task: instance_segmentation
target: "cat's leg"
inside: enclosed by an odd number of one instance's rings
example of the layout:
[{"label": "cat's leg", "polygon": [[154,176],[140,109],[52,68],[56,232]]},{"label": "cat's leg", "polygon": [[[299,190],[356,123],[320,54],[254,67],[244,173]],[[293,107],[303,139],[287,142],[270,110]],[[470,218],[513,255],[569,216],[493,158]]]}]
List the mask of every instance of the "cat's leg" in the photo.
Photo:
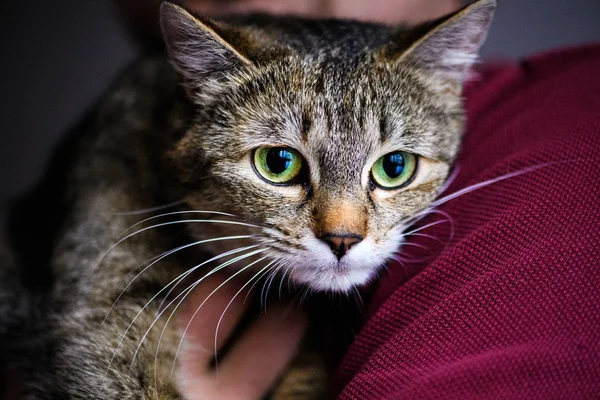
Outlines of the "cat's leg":
[{"label": "cat's leg", "polygon": [[177,262],[175,257],[166,257],[150,267],[148,260],[174,248],[172,236],[153,229],[138,234],[113,247],[124,231],[140,219],[114,215],[123,207],[132,209],[141,208],[119,190],[113,189],[97,193],[89,192],[72,206],[73,213],[58,244],[52,263],[52,269],[55,279],[47,303],[43,305],[43,328],[38,330],[36,339],[42,342],[31,356],[32,364],[27,384],[30,399],[145,399],[180,400],[171,369],[181,334],[174,318],[167,323],[174,306],[163,312],[160,305],[169,291],[168,284],[185,271]]},{"label": "cat's leg", "polygon": [[181,398],[177,391],[175,379],[171,374],[171,369],[181,334],[174,319],[165,325],[170,312],[163,314],[164,318],[156,318],[160,313],[159,302],[150,303],[144,310],[147,301],[153,296],[153,289],[146,290],[139,285],[122,297],[111,310],[111,300],[92,302],[70,299],[69,302],[80,303],[74,307],[70,304],[63,304],[51,314],[44,333],[42,351],[48,353],[35,356],[38,364],[29,378],[29,399],[94,399],[103,400],[130,399],[177,400]]}]

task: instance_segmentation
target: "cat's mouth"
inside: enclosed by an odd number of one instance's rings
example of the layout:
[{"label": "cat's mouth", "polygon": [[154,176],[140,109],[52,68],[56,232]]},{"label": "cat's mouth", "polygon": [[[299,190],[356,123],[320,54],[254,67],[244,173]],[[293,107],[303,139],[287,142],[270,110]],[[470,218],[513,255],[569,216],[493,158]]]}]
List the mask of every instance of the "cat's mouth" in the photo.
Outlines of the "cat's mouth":
[{"label": "cat's mouth", "polygon": [[316,291],[341,292],[345,293],[365,285],[374,278],[377,272],[385,263],[386,259],[378,249],[373,248],[367,243],[362,243],[351,249],[339,258],[333,251],[317,242],[309,242],[307,246],[309,251],[287,260],[289,278],[299,284],[305,285]]},{"label": "cat's mouth", "polygon": [[309,286],[313,290],[317,291],[338,292],[349,292],[357,287],[361,287],[369,282],[375,273],[375,269],[369,268],[354,269],[349,267],[343,263],[339,261],[338,266],[326,268],[311,267],[307,265],[297,266],[293,268],[290,276],[295,282]]}]

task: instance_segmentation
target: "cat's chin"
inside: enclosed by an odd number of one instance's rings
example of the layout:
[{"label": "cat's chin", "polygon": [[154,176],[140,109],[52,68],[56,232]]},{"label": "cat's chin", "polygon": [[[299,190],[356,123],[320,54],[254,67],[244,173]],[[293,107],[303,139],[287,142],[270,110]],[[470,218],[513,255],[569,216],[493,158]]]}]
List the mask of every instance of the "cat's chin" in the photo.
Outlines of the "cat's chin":
[{"label": "cat's chin", "polygon": [[309,287],[312,291],[323,292],[347,293],[368,284],[376,276],[377,272],[395,252],[401,241],[401,235],[387,240],[380,244],[374,242],[368,238],[355,246],[339,261],[323,242],[312,238],[303,241],[308,252],[287,258],[285,264],[289,270],[288,275],[291,280],[298,284]]},{"label": "cat's chin", "polygon": [[290,275],[291,279],[296,283],[304,285],[317,292],[329,292],[346,293],[354,290],[357,288],[367,284],[371,280],[375,274],[374,268],[367,268],[355,270],[347,268],[315,269],[309,269],[295,268]]}]

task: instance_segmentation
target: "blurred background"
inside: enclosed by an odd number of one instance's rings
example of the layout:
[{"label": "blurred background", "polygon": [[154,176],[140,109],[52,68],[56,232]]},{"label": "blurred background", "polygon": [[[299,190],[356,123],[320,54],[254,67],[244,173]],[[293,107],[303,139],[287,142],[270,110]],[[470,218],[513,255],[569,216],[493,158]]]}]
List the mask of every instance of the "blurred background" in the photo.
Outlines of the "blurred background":
[{"label": "blurred background", "polygon": [[[32,186],[42,173],[53,147],[66,131],[77,122],[123,68],[139,56],[141,51],[128,37],[110,0],[16,1],[0,1],[0,47],[2,54],[0,83],[0,209],[10,200]],[[511,59],[552,48],[595,41],[600,41],[600,0],[500,0],[500,5],[490,37],[483,51],[484,59]],[[0,223],[4,217],[0,211]]]}]

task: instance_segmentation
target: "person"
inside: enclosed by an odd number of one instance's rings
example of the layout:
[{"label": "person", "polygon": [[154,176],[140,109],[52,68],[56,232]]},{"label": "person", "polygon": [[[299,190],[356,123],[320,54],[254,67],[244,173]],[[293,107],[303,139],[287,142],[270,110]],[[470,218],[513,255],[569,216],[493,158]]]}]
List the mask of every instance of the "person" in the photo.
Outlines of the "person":
[{"label": "person", "polygon": [[[513,63],[483,66],[465,92],[468,124],[455,178],[440,199],[437,211],[420,224],[420,236],[410,236],[411,243],[428,250],[424,253],[403,251],[402,263],[394,261],[368,301],[361,326],[333,373],[331,395],[343,400],[513,398],[540,399],[594,399],[600,392],[600,233],[600,77],[600,44],[550,52]],[[284,308],[275,306],[241,337],[229,355],[231,363],[217,374],[209,368],[212,353],[188,351],[178,367],[186,376],[188,398],[212,398],[259,399],[287,365],[307,324],[304,315],[285,315]],[[260,10],[334,16],[356,16],[381,21],[404,20],[416,21],[443,14],[459,5],[453,1],[386,1],[365,9],[366,2],[325,0],[267,2],[258,0],[217,2],[188,0],[187,4],[212,15],[228,11]],[[151,23],[157,3],[144,0],[115,0],[139,41],[151,47],[157,41],[158,30]],[[212,348],[214,337],[203,335],[203,327],[216,323],[235,288],[217,292],[189,332],[198,349]],[[217,279],[198,289],[179,318],[186,322],[195,304],[220,283]],[[226,335],[244,312],[243,304],[233,303],[221,332]]]},{"label": "person", "polygon": [[[421,236],[412,236],[410,249],[427,248],[425,254],[403,254],[403,264],[392,263],[368,304],[361,327],[333,374],[331,395],[340,399],[459,399],[478,398],[577,399],[596,398],[600,392],[600,280],[600,179],[600,45],[561,50],[502,65],[484,65],[465,92],[468,124],[455,179],[441,198],[438,212],[422,223]],[[241,346],[235,358],[252,360],[218,378],[197,366],[199,361],[189,356],[180,366],[197,380],[196,394],[206,390],[222,390],[222,382],[240,382],[235,398],[255,399],[283,369],[296,346],[305,323],[301,316],[288,325],[297,329],[279,330],[275,323],[278,310],[274,309],[269,319],[242,339],[258,346]],[[258,10],[320,16],[357,17],[381,22],[420,21],[442,15],[459,7],[458,1],[429,1],[391,0],[378,2],[319,0],[270,2],[266,0],[214,1],[188,0],[187,5],[211,15],[225,12]],[[142,10],[141,0],[117,0],[130,25],[153,27],[142,20],[132,21],[132,10]],[[152,29],[137,37],[152,38]],[[249,373],[253,382],[241,378]],[[197,336],[201,346],[206,338]],[[222,302],[229,294],[222,291]],[[260,349],[261,361],[255,356]]]}]

